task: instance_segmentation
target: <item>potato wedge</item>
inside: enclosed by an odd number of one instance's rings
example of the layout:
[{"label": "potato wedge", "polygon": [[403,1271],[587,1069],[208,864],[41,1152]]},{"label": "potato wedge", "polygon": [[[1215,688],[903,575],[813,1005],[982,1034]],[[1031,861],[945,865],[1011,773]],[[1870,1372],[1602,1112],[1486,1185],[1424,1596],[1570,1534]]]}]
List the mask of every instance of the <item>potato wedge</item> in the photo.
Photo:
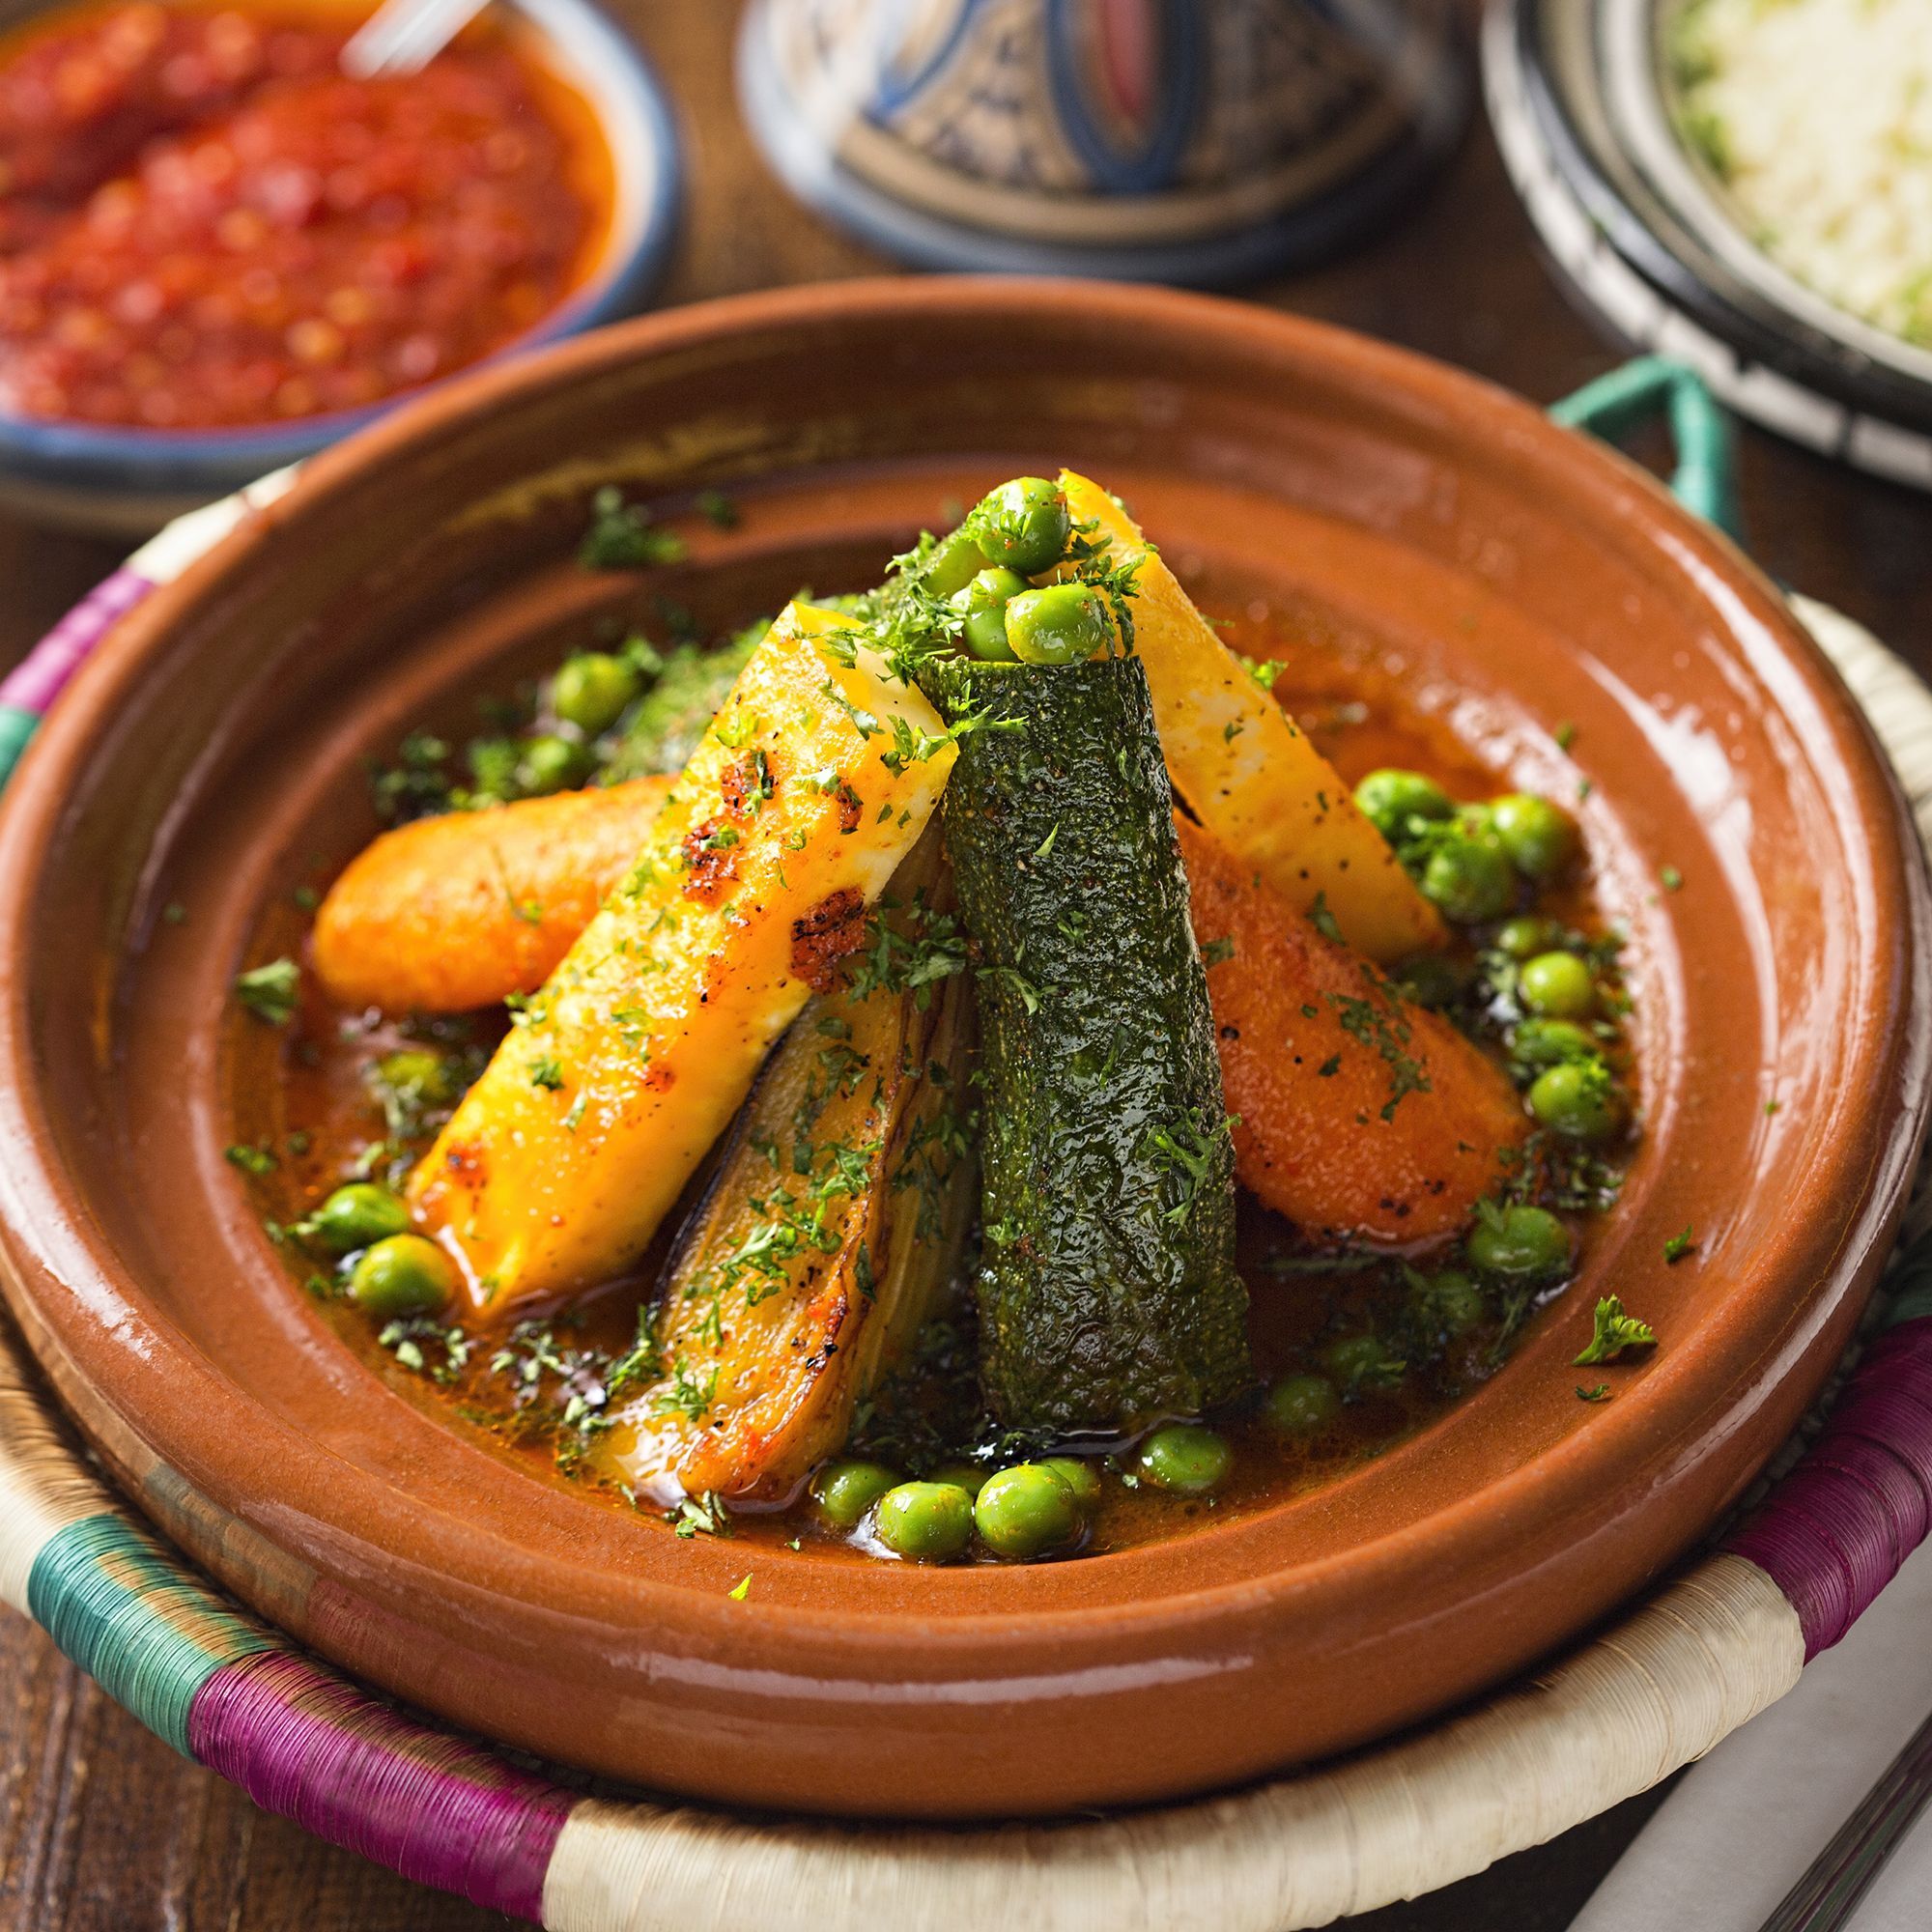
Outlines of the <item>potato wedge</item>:
[{"label": "potato wedge", "polygon": [[353,861],[328,891],[316,917],[313,960],[326,991],[344,1007],[374,1006],[391,1012],[451,1012],[488,1006],[539,988],[637,858],[672,781],[659,777],[413,821],[379,838]]},{"label": "potato wedge", "polygon": [[1504,1073],[1443,1018],[1405,999],[1367,961],[1325,936],[1208,833],[1177,814],[1194,930],[1205,958],[1239,1183],[1316,1239],[1362,1239],[1401,1246],[1446,1237],[1467,1224],[1477,1202],[1504,1178],[1504,1152],[1522,1142],[1530,1125]]},{"label": "potato wedge", "polygon": [[851,638],[849,619],[793,604],[754,653],[659,814],[637,863],[533,999],[411,1179],[409,1194],[419,1222],[459,1259],[476,1315],[495,1315],[533,1296],[586,1289],[615,1273],[643,1247],[748,1092],[764,1055],[845,952],[862,941],[866,911],[925,828],[955,753],[930,705]]},{"label": "potato wedge", "polygon": [[961,976],[917,990],[838,991],[812,1000],[775,1052],[736,1125],[715,1180],[680,1242],[655,1323],[665,1376],[627,1406],[596,1451],[607,1472],[658,1502],[714,1492],[727,1499],[783,1500],[847,1438],[855,1404],[900,1356],[954,1280],[973,1197],[972,1157],[960,1112],[967,1104],[967,1031],[971,1007]]},{"label": "potato wedge", "polygon": [[1273,697],[1260,687],[1198,611],[1173,574],[1122,506],[1091,479],[1064,469],[1058,479],[1076,524],[1095,524],[1122,561],[1142,556],[1133,608],[1136,648],[1145,663],[1163,748],[1177,793],[1229,851],[1256,870],[1299,912],[1322,900],[1350,945],[1381,963],[1443,944],[1446,928],[1372,823],[1356,809],[1350,788]]}]

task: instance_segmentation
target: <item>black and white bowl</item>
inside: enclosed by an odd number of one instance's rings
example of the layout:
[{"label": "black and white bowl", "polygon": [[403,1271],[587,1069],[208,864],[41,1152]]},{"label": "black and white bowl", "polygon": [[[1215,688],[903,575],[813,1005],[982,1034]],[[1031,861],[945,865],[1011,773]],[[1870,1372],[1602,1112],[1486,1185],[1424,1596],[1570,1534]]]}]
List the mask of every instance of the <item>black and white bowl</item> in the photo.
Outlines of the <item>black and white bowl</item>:
[{"label": "black and white bowl", "polygon": [[1932,491],[1932,352],[1885,331],[1799,281],[1757,246],[1679,131],[1669,97],[1665,37],[1684,0],[1492,0],[1484,29],[1484,71],[1489,108],[1506,166],[1546,248],[1578,302],[1623,344],[1686,361],[1738,412],[1803,444],[1895,481]]}]

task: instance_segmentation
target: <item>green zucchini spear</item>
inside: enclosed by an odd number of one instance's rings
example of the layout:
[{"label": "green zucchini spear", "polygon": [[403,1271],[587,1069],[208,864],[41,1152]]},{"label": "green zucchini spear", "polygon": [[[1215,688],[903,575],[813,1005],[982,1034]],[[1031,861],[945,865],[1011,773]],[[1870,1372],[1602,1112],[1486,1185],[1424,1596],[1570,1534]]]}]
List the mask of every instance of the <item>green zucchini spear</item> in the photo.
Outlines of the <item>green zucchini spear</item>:
[{"label": "green zucchini spear", "polygon": [[1050,668],[934,658],[920,682],[949,724],[980,713],[980,725],[964,733],[942,810],[961,911],[975,941],[981,1028],[983,1254],[979,1280],[982,1376],[989,1407],[1008,1426],[1064,1431],[1132,1430],[1164,1415],[1190,1415],[1239,1393],[1249,1381],[1245,1291],[1235,1267],[1233,1158],[1204,970],[1190,928],[1186,882],[1172,823],[1173,801],[1142,663],[1122,656]]}]

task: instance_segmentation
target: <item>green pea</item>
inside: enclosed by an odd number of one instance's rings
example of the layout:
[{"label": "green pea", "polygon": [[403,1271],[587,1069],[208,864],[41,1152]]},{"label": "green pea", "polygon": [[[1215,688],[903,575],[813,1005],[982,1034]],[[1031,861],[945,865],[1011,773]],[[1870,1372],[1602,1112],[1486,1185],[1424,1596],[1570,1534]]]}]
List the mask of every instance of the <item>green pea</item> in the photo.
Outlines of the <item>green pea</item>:
[{"label": "green pea", "polygon": [[1570,1020],[1532,1017],[1520,1022],[1510,1037],[1510,1053],[1515,1060],[1530,1067],[1553,1066],[1567,1061],[1600,1058],[1600,1044],[1585,1029]]},{"label": "green pea", "polygon": [[1537,1015],[1573,1020],[1583,1018],[1594,1010],[1598,998],[1589,965],[1574,952],[1552,952],[1536,955],[1521,966],[1517,986],[1521,1003]]},{"label": "green pea", "polygon": [[980,1465],[963,1460],[945,1463],[930,1472],[928,1480],[952,1485],[965,1491],[969,1496],[976,1497],[988,1479],[988,1471]]},{"label": "green pea", "polygon": [[981,500],[969,521],[975,540],[990,561],[1030,577],[1051,569],[1063,559],[1071,532],[1070,514],[1058,485],[1039,477],[1020,477],[1000,486]]},{"label": "green pea", "polygon": [[874,1525],[878,1541],[900,1557],[923,1561],[941,1561],[955,1557],[965,1550],[973,1530],[975,1502],[962,1489],[949,1482],[907,1482],[891,1489],[875,1503]]},{"label": "green pea", "polygon": [[1365,1387],[1389,1385],[1401,1380],[1406,1364],[1391,1356],[1379,1338],[1371,1332],[1337,1339],[1323,1350],[1321,1358],[1326,1371],[1347,1394]]},{"label": "green pea", "polygon": [[1007,638],[1006,611],[1009,600],[1027,589],[1026,580],[1014,572],[1002,568],[989,568],[980,572],[951,601],[964,616],[963,636],[969,654],[987,662],[1014,662],[1014,655]]},{"label": "green pea", "polygon": [[1091,1509],[1099,1502],[1102,1492],[1102,1480],[1098,1468],[1091,1462],[1083,1458],[1064,1456],[1043,1459],[1041,1465],[1061,1477],[1083,1509]]},{"label": "green pea", "polygon": [[1491,806],[1492,825],[1516,869],[1534,882],[1547,883],[1561,875],[1575,861],[1580,850],[1580,836],[1575,819],[1558,805],[1533,794],[1518,793],[1495,799]]},{"label": "green pea", "polygon": [[1199,1424],[1168,1424],[1154,1430],[1141,1445],[1137,1459],[1137,1470],[1143,1479],[1163,1490],[1185,1495],[1207,1494],[1223,1483],[1233,1465],[1233,1451],[1223,1436],[1214,1431]]},{"label": "green pea", "polygon": [[1480,1288],[1465,1271],[1450,1268],[1420,1279],[1420,1285],[1412,1291],[1412,1302],[1418,1317],[1432,1330],[1453,1336],[1463,1334],[1478,1325],[1488,1314],[1488,1305]]},{"label": "green pea", "polygon": [[1400,991],[1412,1001],[1429,1008],[1440,1008],[1452,1005],[1461,997],[1467,983],[1467,975],[1458,963],[1438,953],[1419,953],[1400,962],[1393,971],[1393,979]]},{"label": "green pea", "polygon": [[551,705],[556,717],[593,738],[612,726],[639,691],[640,681],[635,668],[622,658],[604,652],[587,652],[571,656],[559,668],[552,683]]},{"label": "green pea", "polygon": [[406,1104],[434,1105],[445,1104],[456,1097],[456,1084],[448,1061],[441,1055],[426,1049],[404,1048],[384,1054],[374,1064],[374,1077]]},{"label": "green pea", "polygon": [[1516,877],[1507,855],[1492,835],[1465,832],[1447,838],[1430,852],[1419,882],[1421,892],[1451,920],[1460,923],[1475,923],[1497,917],[1507,910],[1516,893]]},{"label": "green pea", "polygon": [[935,597],[950,597],[966,587],[978,574],[987,567],[988,559],[974,541],[961,528],[940,541],[930,554],[920,579],[921,586]]},{"label": "green pea", "polygon": [[1412,835],[1411,820],[1438,821],[1449,818],[1454,810],[1454,804],[1440,786],[1421,773],[1396,768],[1380,768],[1366,775],[1355,787],[1353,796],[1357,806],[1385,837],[1396,843]]},{"label": "green pea", "polygon": [[526,794],[535,796],[546,795],[580,785],[588,776],[595,760],[586,747],[552,733],[530,739],[524,745],[516,772],[517,781]]},{"label": "green pea", "polygon": [[387,1319],[434,1313],[446,1306],[456,1289],[456,1271],[448,1257],[433,1241],[416,1234],[395,1234],[367,1247],[352,1268],[349,1287],[352,1298],[370,1315]]},{"label": "green pea", "polygon": [[1314,1435],[1331,1424],[1342,1405],[1334,1384],[1324,1377],[1312,1374],[1296,1374],[1283,1377],[1270,1385],[1264,1400],[1264,1413],[1271,1426],[1287,1435]]},{"label": "green pea", "polygon": [[1520,961],[1554,947],[1560,938],[1560,929],[1553,921],[1539,915],[1524,915],[1508,921],[1498,930],[1495,940],[1496,948],[1512,958]]},{"label": "green pea", "polygon": [[344,1254],[409,1231],[410,1213],[402,1199],[389,1189],[372,1182],[355,1182],[337,1188],[300,1225],[300,1234],[332,1253]]},{"label": "green pea", "polygon": [[1469,1262],[1482,1272],[1520,1280],[1536,1280],[1559,1274],[1569,1264],[1573,1248],[1569,1232],[1553,1214],[1534,1207],[1515,1206],[1485,1215],[1464,1241]]},{"label": "green pea", "polygon": [[1530,1087],[1527,1097],[1530,1110],[1539,1122],[1566,1138],[1586,1143],[1601,1142],[1615,1132],[1623,1118],[1621,1097],[1606,1065],[1600,1058],[1567,1060],[1543,1071]]},{"label": "green pea", "polygon": [[855,1526],[876,1501],[900,1482],[897,1472],[872,1462],[844,1458],[824,1465],[810,1487],[812,1499],[823,1517],[841,1528]]},{"label": "green pea", "polygon": [[1010,651],[1020,662],[1039,666],[1059,666],[1091,659],[1107,648],[1113,638],[1112,618],[1101,596],[1087,584],[1067,582],[1023,592],[1007,603],[1005,613],[1006,638]]},{"label": "green pea", "polygon": [[974,1506],[974,1520],[982,1541],[999,1555],[1028,1560],[1065,1548],[1077,1540],[1084,1525],[1083,1512],[1070,1487],[1055,1470],[1038,1463],[1021,1463],[996,1473],[984,1484]]}]

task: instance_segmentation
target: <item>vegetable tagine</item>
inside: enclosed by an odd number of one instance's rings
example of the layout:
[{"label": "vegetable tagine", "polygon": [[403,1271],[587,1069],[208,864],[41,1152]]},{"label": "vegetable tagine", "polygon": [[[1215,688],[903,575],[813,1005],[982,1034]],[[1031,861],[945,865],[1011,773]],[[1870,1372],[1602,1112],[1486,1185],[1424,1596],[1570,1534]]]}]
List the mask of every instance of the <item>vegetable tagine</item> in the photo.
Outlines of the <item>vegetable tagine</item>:
[{"label": "vegetable tagine", "polygon": [[[385,830],[327,886],[269,917],[236,987],[237,1026],[278,1028],[285,1075],[271,1132],[230,1149],[313,1293],[396,1383],[526,1458],[675,1528],[924,1563],[1037,1560],[1116,1549],[1294,1492],[1406,1435],[1497,1370],[1533,1312],[1572,1279],[1593,1218],[1612,1207],[1638,1118],[1619,942],[1592,900],[1579,823],[1562,802],[1497,787],[1389,673],[1272,629],[1267,612],[1209,621],[1116,498],[1070,472],[1010,481],[857,595],[798,598],[739,635],[592,636],[463,751],[419,730],[373,781]],[[679,558],[676,531],[602,492],[584,567],[640,572]],[[1599,1403],[1655,1336],[1605,1296],[1576,1395]]]}]

